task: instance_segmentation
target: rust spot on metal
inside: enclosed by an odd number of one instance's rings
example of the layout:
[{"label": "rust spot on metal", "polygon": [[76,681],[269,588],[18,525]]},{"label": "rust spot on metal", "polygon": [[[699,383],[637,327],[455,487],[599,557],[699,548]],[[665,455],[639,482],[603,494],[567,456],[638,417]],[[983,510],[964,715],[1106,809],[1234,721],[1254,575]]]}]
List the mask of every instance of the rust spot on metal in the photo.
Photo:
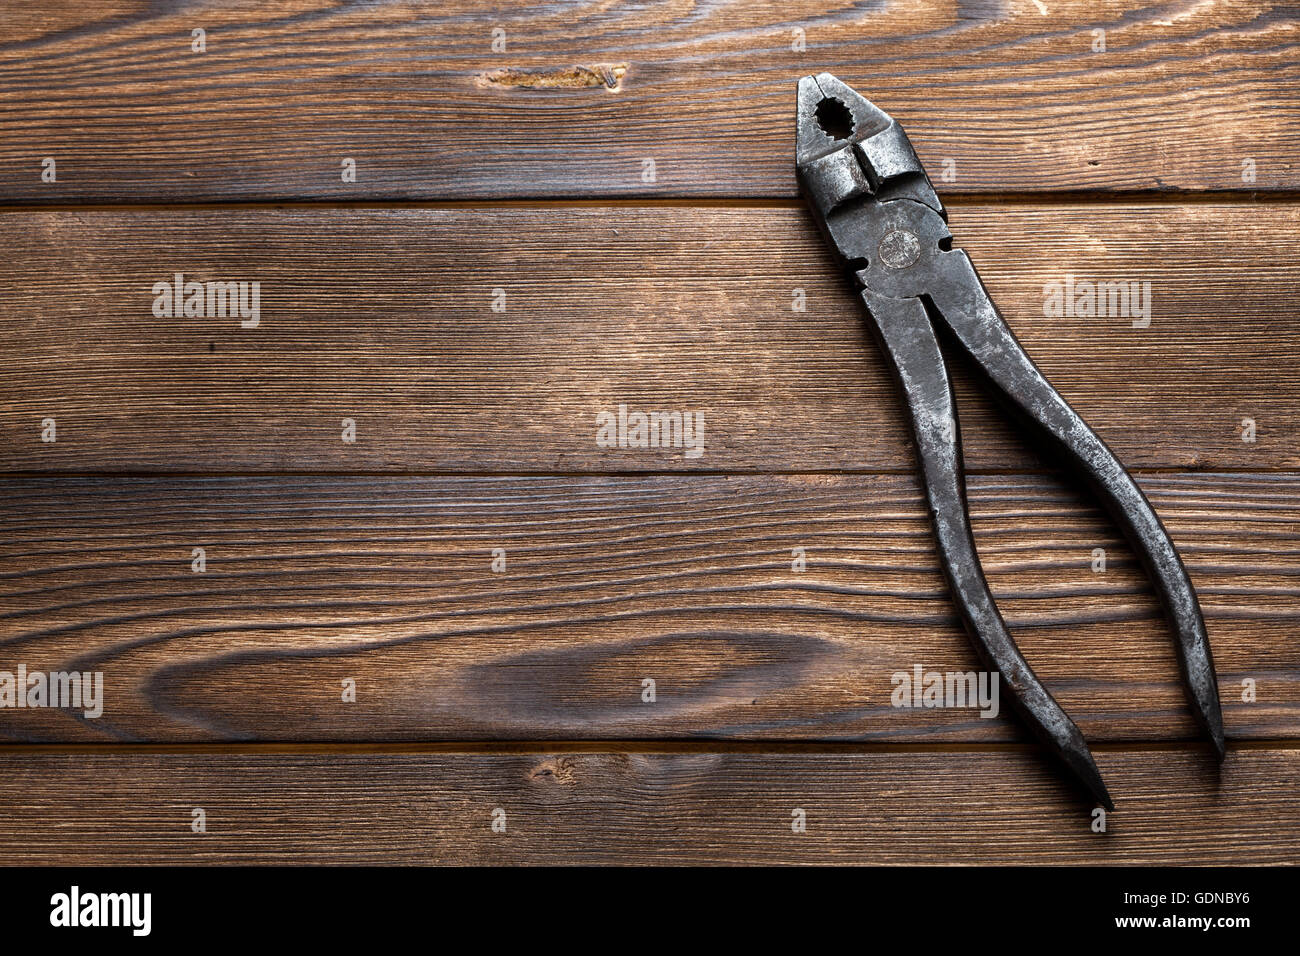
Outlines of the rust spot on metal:
[{"label": "rust spot on metal", "polygon": [[503,69],[480,75],[481,83],[488,86],[534,89],[560,89],[603,88],[610,91],[617,91],[627,70],[626,64],[599,64],[590,66],[576,66],[547,70]]}]

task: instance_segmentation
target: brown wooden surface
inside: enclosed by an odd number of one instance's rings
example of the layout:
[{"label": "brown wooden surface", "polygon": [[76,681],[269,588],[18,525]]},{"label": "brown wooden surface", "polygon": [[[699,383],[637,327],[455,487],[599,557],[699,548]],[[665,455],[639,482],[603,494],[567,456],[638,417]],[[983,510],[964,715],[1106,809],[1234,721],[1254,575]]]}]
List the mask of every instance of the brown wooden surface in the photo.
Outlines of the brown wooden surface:
[{"label": "brown wooden surface", "polygon": [[[841,75],[903,121],[928,167],[953,159],[957,178],[945,190],[1293,190],[1297,173],[1297,18],[1290,6],[1247,0],[1212,3],[1073,0],[1004,3],[925,0],[903,4],[753,0],[703,4],[532,5],[500,2],[370,3],[300,0],[196,6],[181,2],[52,0],[38,4],[7,3],[0,17],[0,195],[11,202],[293,198],[338,199],[625,195],[792,196],[794,83],[801,74],[828,69]],[[357,182],[342,183],[339,165],[346,156],[358,161]],[[58,182],[41,182],[41,159],[58,161]],[[191,30],[207,30],[207,53],[191,53]],[[645,157],[656,160],[656,183],[641,181]],[[504,30],[505,52],[491,51],[494,28]],[[792,50],[795,27],[805,30],[806,51]],[[1246,159],[1255,160],[1256,181],[1242,181]]]},{"label": "brown wooden surface", "polygon": [[[987,720],[971,710],[897,709],[890,704],[894,672],[978,669],[941,579],[919,487],[913,475],[522,478],[31,479],[0,486],[0,647],[33,670],[100,670],[106,674],[105,714],[90,721],[53,709],[0,709],[0,734],[11,740],[341,740],[726,738],[933,741],[1017,740],[1023,735],[1009,713]],[[1050,476],[976,476],[969,481],[978,541],[995,593],[1027,656],[1090,739],[1194,739],[1167,625],[1129,551],[1090,502]],[[1300,619],[1300,476],[1280,475],[1144,476],[1144,485],[1191,568],[1213,640],[1230,738],[1300,737],[1300,650],[1292,639]],[[508,553],[505,573],[490,571],[492,548]],[[1104,574],[1090,569],[1096,546],[1109,554]],[[192,547],[208,555],[205,573],[191,571]],[[342,702],[343,679],[357,681],[357,702]],[[656,680],[656,703],[640,699],[645,677]],[[807,570],[791,570],[795,547],[806,549]],[[1257,700],[1241,699],[1246,678],[1256,682]]]},{"label": "brown wooden surface", "polygon": [[[913,470],[899,396],[807,212],[800,208],[637,207],[539,208],[21,212],[0,215],[0,339],[9,363],[0,384],[0,468],[9,471],[414,471]],[[1256,469],[1300,468],[1300,401],[1293,358],[1300,350],[1300,313],[1294,265],[1300,204],[957,206],[952,227],[979,266],[997,303],[1048,376],[1130,467]],[[677,451],[598,448],[595,416],[622,403],[639,410],[690,410],[704,414],[706,451],[694,460]],[[154,318],[152,286],[179,271],[192,279],[261,281],[261,325],[245,330],[235,318]],[[1131,318],[1045,317],[1044,286],[1068,276],[1150,282],[1151,326],[1134,329]],[[1040,465],[976,389],[959,395],[969,467],[1002,469]],[[42,420],[57,420],[58,442],[42,443]],[[357,442],[341,441],[342,419],[357,421]],[[1257,441],[1242,441],[1241,420],[1257,421]],[[794,289],[806,291],[807,312],[792,311]],[[497,288],[506,290],[506,312],[490,309]]]},{"label": "brown wooden surface", "polygon": [[[1233,751],[1219,770],[1207,755],[1178,751],[1101,751],[1097,760],[1119,800],[1103,834],[1092,832],[1090,810],[1037,754],[1018,751],[836,754],[654,753],[390,754],[333,752],[302,754],[3,753],[0,758],[0,849],[8,863],[404,863],[408,864],[747,863],[965,864],[995,861],[1067,864],[1206,863],[1285,864],[1300,857],[1300,753],[1290,748]],[[207,833],[191,832],[194,807],[205,810]],[[792,833],[792,810],[806,811],[807,832]],[[506,833],[491,832],[492,812],[505,810]]]},{"label": "brown wooden surface", "polygon": [[[1297,13],[1280,3],[1014,2],[611,4],[415,3],[0,2],[0,668],[103,668],[108,702],[102,719],[0,707],[0,857],[5,863],[283,862],[1300,863],[1300,599],[1300,312],[1294,238],[1300,229]],[[941,581],[896,393],[807,212],[793,197],[794,81],[822,68],[835,71],[903,121],[996,301],[1045,373],[1138,474],[1188,563],[1210,625],[1231,748],[1217,772],[1189,720],[1164,619],[1129,553],[1090,502],[1049,469],[955,366],[976,532],[992,585],[1025,653],[1092,741],[1118,807],[1105,836],[1089,832],[1090,808],[1007,716],[890,707],[893,671],[976,667]],[[705,455],[597,448],[594,415],[618,406],[704,414]],[[173,275],[262,283],[262,321],[154,317],[152,285]],[[1153,320],[1044,316],[1044,286],[1067,278],[1151,282]],[[790,833],[793,808],[808,810],[808,833]],[[508,810],[508,834],[488,828],[496,806]],[[189,831],[197,806],[208,810],[209,833]],[[194,27],[207,30],[207,53],[189,51]],[[641,703],[642,678],[656,678],[657,702]],[[507,572],[489,570],[494,547],[507,549]],[[207,571],[190,571],[192,548],[206,548]],[[356,183],[339,180],[344,157],[357,160]],[[357,442],[340,441],[341,419],[356,420]],[[57,420],[58,442],[41,442],[43,419]]]}]

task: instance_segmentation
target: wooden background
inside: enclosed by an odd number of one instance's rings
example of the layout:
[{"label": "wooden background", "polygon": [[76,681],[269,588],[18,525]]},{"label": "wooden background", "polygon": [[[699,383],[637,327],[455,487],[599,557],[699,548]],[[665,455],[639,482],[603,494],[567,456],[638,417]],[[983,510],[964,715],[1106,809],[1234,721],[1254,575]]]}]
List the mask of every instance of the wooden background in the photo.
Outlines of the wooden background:
[{"label": "wooden background", "polygon": [[[1300,267],[1300,19],[1285,4],[1051,0],[533,3],[0,2],[0,670],[103,670],[108,702],[99,720],[53,709],[0,709],[0,860],[7,862],[1070,862],[1300,862]],[[1216,768],[1188,717],[1165,620],[1129,551],[1087,497],[1032,453],[956,367],[976,537],[994,590],[1026,655],[1091,741],[1118,806],[1104,835],[1090,831],[1091,809],[1007,716],[890,707],[893,671],[977,667],[942,583],[897,396],[794,186],[793,121],[797,77],[831,69],[900,119],[932,173],[951,160],[951,224],[1031,355],[1138,476],[1180,547],[1201,597],[1218,665],[1230,755]],[[617,405],[703,413],[705,454],[598,448],[594,416]],[[262,283],[261,321],[153,316],[151,286],[173,275]],[[1044,316],[1044,285],[1070,277],[1151,282],[1153,319]],[[191,832],[193,808],[205,809],[208,833]]]}]

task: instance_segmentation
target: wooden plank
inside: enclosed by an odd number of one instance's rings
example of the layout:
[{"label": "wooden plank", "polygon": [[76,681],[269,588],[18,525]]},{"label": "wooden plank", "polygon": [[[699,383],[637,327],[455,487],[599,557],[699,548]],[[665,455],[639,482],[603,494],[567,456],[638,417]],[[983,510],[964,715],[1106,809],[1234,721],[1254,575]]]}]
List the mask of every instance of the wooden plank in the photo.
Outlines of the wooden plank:
[{"label": "wooden plank", "polygon": [[[899,397],[807,212],[797,208],[545,207],[29,212],[0,216],[0,343],[8,359],[0,387],[0,471],[583,471],[912,469]],[[981,268],[994,297],[1047,375],[1132,468],[1300,469],[1300,393],[1291,358],[1300,351],[1300,307],[1295,296],[1294,236],[1300,226],[1300,205],[1112,205],[957,207],[953,229]],[[240,318],[156,317],[154,286],[178,273],[199,282],[260,282],[258,326],[244,329]],[[598,416],[622,405],[634,411],[673,411],[704,416],[704,453],[693,459],[684,448],[611,448],[598,445]],[[1039,467],[1039,463],[959,374],[968,464],[975,469]],[[1074,281],[1134,281],[1151,323],[1125,315],[1050,317],[1052,289]],[[356,442],[343,441],[343,419],[356,422]],[[1246,418],[1256,422],[1256,441],[1242,441]],[[797,289],[806,294],[806,312],[793,311]]]},{"label": "wooden plank", "polygon": [[[1181,752],[1109,751],[1097,757],[1118,803],[1103,834],[1091,832],[1091,810],[1041,755],[1031,752],[804,754],[672,753],[424,754],[321,752],[306,754],[124,754],[98,750],[68,754],[7,752],[0,756],[0,852],[9,864],[388,863],[414,864],[705,863],[1036,864],[1294,864],[1300,862],[1300,752],[1257,748],[1231,752],[1219,771],[1210,756]],[[205,810],[207,832],[192,833],[193,809]],[[794,810],[806,811],[806,833],[791,830]],[[492,832],[493,811],[504,810],[506,832]]]},{"label": "wooden plank", "polygon": [[[1300,77],[1295,10],[1283,4],[1240,0],[1197,5],[1085,0],[1006,4],[920,0],[902,5],[744,0],[690,7],[673,4],[525,5],[458,0],[433,4],[282,0],[197,9],[180,2],[50,0],[37,6],[10,4],[0,15],[0,198],[10,201],[405,198],[616,195],[791,196],[795,81],[805,73],[834,70],[903,121],[928,166],[955,175],[945,190],[1295,190],[1299,168],[1294,123]],[[56,182],[41,180],[45,157],[56,159]],[[346,157],[357,161],[356,182],[341,181]],[[206,29],[205,53],[192,52],[195,28]],[[654,183],[644,181],[646,159],[655,162]]]},{"label": "wooden plank", "polygon": [[[1007,712],[988,720],[973,709],[898,709],[891,704],[895,673],[972,671],[978,666],[944,588],[919,487],[911,475],[447,478],[28,479],[0,485],[0,670],[103,672],[103,715],[91,720],[71,710],[0,708],[0,735],[23,741],[602,739],[699,738],[1014,742],[1023,732]],[[1030,662],[1092,740],[1195,739],[1164,617],[1131,555],[1093,506],[1050,476],[974,476],[969,484],[977,538],[995,594]],[[1188,563],[1210,626],[1230,738],[1300,737],[1300,648],[1293,639],[1300,616],[1300,475],[1144,475],[1142,481]],[[1106,551],[1105,572],[1092,570],[1095,548]],[[195,547],[204,548],[205,571],[192,570]],[[505,552],[505,571],[491,570],[496,548]],[[644,679],[655,680],[655,702],[644,700]],[[347,680],[356,682],[356,702],[343,701]],[[794,568],[795,548],[804,548],[806,569]],[[1256,700],[1243,701],[1246,680],[1254,683]]]}]

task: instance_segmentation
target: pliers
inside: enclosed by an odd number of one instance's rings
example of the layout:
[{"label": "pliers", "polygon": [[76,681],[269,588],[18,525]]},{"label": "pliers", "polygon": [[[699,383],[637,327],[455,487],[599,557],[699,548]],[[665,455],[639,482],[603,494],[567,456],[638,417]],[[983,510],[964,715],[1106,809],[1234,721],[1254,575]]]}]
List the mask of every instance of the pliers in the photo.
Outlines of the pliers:
[{"label": "pliers", "polygon": [[1193,712],[1222,760],[1225,746],[1220,703],[1210,646],[1197,598],[1182,561],[1146,497],[1119,461],[1034,365],[991,300],[966,252],[952,246],[946,212],[900,124],[829,72],[802,78],[798,84],[797,171],[800,185],[823,232],[865,306],[870,327],[905,399],[944,575],[963,622],[986,669],[998,672],[1020,717],[1103,807],[1114,809],[1112,801],[1082,733],[1032,671],[1010,635],[989,588],[973,540],[965,492],[957,414],[939,340],[967,353],[987,386],[1046,450],[1080,473],[1128,539],[1155,586],[1174,628],[1179,662]]}]

